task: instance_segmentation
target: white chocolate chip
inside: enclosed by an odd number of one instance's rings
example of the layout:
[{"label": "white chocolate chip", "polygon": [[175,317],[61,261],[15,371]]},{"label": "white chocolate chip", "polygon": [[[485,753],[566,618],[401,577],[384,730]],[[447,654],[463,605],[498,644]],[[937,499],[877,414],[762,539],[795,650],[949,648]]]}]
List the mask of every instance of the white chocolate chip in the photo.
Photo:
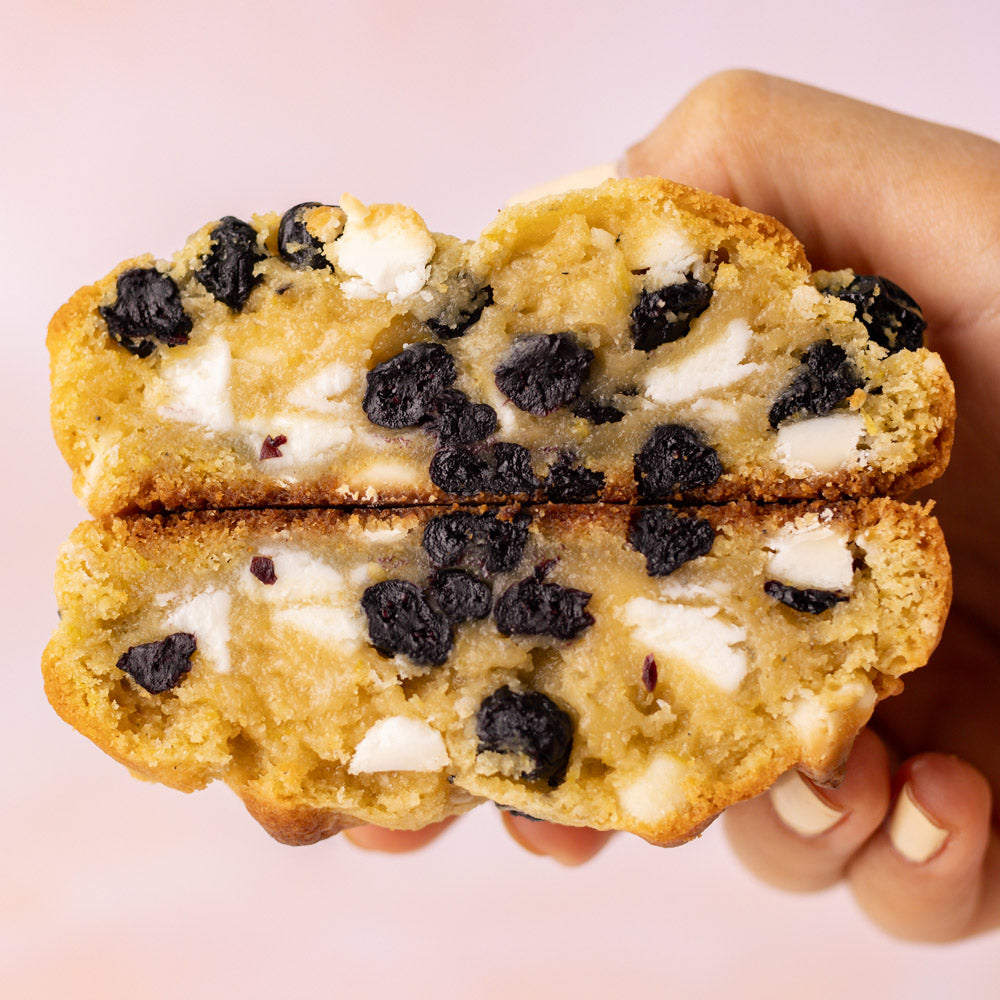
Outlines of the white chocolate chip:
[{"label": "white chocolate chip", "polygon": [[370,727],[356,749],[348,768],[349,774],[395,771],[428,772],[437,771],[447,766],[450,761],[441,734],[426,722],[403,716],[393,716],[378,721]]},{"label": "white chocolate chip", "polygon": [[158,415],[167,419],[200,425],[213,432],[223,432],[233,429],[234,419],[230,398],[232,360],[228,343],[221,336],[212,335],[199,347],[191,348],[181,355],[169,354],[160,365],[159,373],[163,383],[161,390],[161,402],[157,410]]},{"label": "white chocolate chip", "polygon": [[353,378],[350,366],[340,362],[335,362],[326,366],[311,377],[295,385],[289,392],[286,398],[290,405],[303,409],[326,413],[336,412],[341,404],[336,400],[352,385]]},{"label": "white chocolate chip", "polygon": [[255,457],[259,456],[262,444],[266,437],[276,438],[283,435],[287,440],[277,446],[281,455],[261,459],[261,470],[274,473],[285,472],[291,467],[306,464],[320,459],[332,452],[342,449],[353,438],[353,429],[350,418],[346,416],[328,416],[320,417],[285,413],[271,417],[240,421],[240,427]]},{"label": "white chocolate chip", "polygon": [[687,800],[683,787],[688,768],[676,755],[665,753],[654,758],[643,773],[636,779],[618,788],[618,798],[624,810],[640,822],[655,823],[685,807]]},{"label": "white chocolate chip", "polygon": [[836,739],[837,733],[843,731],[848,725],[855,729],[864,724],[875,705],[877,698],[874,688],[866,677],[851,680],[834,689],[825,689],[819,693],[801,689],[789,703],[787,719],[789,724],[799,738],[801,746],[807,755],[822,757]]},{"label": "white chocolate chip", "polygon": [[814,516],[807,516],[785,526],[767,541],[766,547],[773,552],[768,565],[768,573],[772,578],[797,588],[844,592],[850,590],[853,578],[853,560],[847,533],[841,529],[823,523]]},{"label": "white chocolate chip", "polygon": [[325,605],[317,603],[278,609],[273,616],[274,625],[289,627],[309,635],[325,645],[359,644],[364,638],[363,625],[359,617],[342,607]]},{"label": "white chocolate chip", "polygon": [[351,195],[344,195],[340,203],[347,217],[343,233],[335,244],[338,268],[351,277],[343,283],[343,291],[350,297],[370,298],[385,295],[392,303],[397,304],[421,290],[429,277],[429,263],[436,249],[436,243],[420,216],[408,208],[385,205],[367,207]]},{"label": "white chocolate chip", "polygon": [[647,270],[644,284],[649,288],[658,288],[685,280],[686,275],[694,265],[702,260],[702,256],[693,245],[688,235],[679,224],[666,219],[658,221],[657,226],[639,235],[625,246],[626,264],[633,271]]},{"label": "white chocolate chip", "polygon": [[783,469],[789,476],[802,477],[818,473],[829,473],[842,469],[856,467],[861,463],[861,457],[858,448],[865,426],[863,416],[857,413],[836,413],[785,424],[778,431],[774,453]]},{"label": "white chocolate chip", "polygon": [[824,296],[813,286],[804,283],[794,289],[790,298],[790,306],[801,315],[811,317],[815,315],[818,307],[826,301]]},{"label": "white chocolate chip", "polygon": [[711,390],[735,384],[758,370],[760,365],[743,362],[752,338],[752,331],[746,320],[738,318],[729,322],[722,334],[713,341],[678,361],[666,363],[652,367],[646,378],[645,396],[653,401],[662,404],[673,404],[696,398]]},{"label": "white chocolate chip", "polygon": [[296,604],[305,602],[340,603],[344,601],[344,587],[342,574],[332,566],[300,549],[288,548],[270,549],[263,553],[271,558],[276,578],[274,584],[264,585],[250,573],[250,559],[240,583],[242,592],[253,599],[275,604]]},{"label": "white chocolate chip", "polygon": [[669,660],[678,661],[716,687],[728,693],[735,692],[747,672],[747,656],[744,649],[736,648],[747,640],[747,629],[718,620],[719,607],[688,607],[663,603],[646,598],[633,598],[623,608],[623,620],[632,628],[635,641],[641,646],[650,650],[661,664]]},{"label": "white chocolate chip", "polygon": [[386,460],[373,462],[363,469],[357,478],[368,484],[369,488],[388,487],[398,490],[407,486],[416,486],[417,482],[414,470],[403,463]]},{"label": "white chocolate chip", "polygon": [[215,671],[221,674],[230,673],[229,641],[231,636],[230,622],[231,596],[226,591],[210,587],[186,601],[171,612],[166,619],[166,627],[193,634],[195,638],[198,652]]}]

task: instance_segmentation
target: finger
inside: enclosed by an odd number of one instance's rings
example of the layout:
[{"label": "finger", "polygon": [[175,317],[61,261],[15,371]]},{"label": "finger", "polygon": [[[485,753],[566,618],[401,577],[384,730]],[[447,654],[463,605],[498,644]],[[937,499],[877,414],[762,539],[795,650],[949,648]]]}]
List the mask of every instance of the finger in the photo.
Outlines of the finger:
[{"label": "finger", "polygon": [[730,808],[725,815],[725,830],[738,857],[752,872],[769,884],[792,891],[814,891],[838,882],[854,854],[879,827],[885,817],[890,799],[889,757],[884,744],[873,732],[864,729],[859,735],[847,764],[845,779],[837,789],[821,789],[796,771],[788,772],[769,793]]},{"label": "finger", "polygon": [[518,844],[533,854],[549,856],[561,864],[568,866],[578,866],[593,858],[605,845],[611,836],[610,832],[584,828],[568,827],[502,812],[502,820],[508,832]]},{"label": "finger", "polygon": [[906,761],[896,778],[900,786],[890,820],[853,860],[848,870],[848,882],[862,909],[880,926],[896,936],[912,940],[948,941],[1000,926],[1000,842],[990,826],[991,794],[985,778],[970,765],[958,759],[939,754],[924,754]]},{"label": "finger", "polygon": [[417,850],[432,842],[453,822],[456,817],[450,817],[442,821],[414,831],[394,831],[371,825],[357,826],[344,831],[342,835],[358,848],[386,853],[405,853]]},{"label": "finger", "polygon": [[938,275],[951,273],[956,255],[967,257],[976,273],[969,275],[968,287],[989,289],[990,263],[979,253],[963,253],[969,248],[996,244],[989,231],[1000,212],[997,172],[1000,167],[1000,146],[982,137],[921,121],[814,88],[749,71],[730,71],[711,77],[689,94],[650,135],[629,150],[619,168],[627,175],[657,174],[709,190],[781,220],[802,240],[812,261],[819,266],[882,271],[913,293],[938,324],[958,320],[955,309],[983,309],[987,304],[943,290]]}]

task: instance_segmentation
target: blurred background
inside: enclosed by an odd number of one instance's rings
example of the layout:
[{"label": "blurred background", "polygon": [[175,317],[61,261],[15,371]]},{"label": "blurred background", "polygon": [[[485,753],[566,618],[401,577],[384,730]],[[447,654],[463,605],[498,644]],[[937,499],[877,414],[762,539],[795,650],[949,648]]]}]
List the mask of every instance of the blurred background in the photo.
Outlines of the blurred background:
[{"label": "blurred background", "polygon": [[396,857],[365,854],[336,839],[305,849],[272,843],[224,787],[189,796],[139,782],[60,721],[44,701],[37,662],[56,618],[51,582],[57,547],[82,515],[48,429],[45,328],[51,314],[75,290],[139,251],[168,256],[204,221],[354,193],[363,199],[409,202],[437,229],[472,238],[511,193],[575,169],[617,157],[701,79],[719,69],[747,65],[1000,139],[1000,8],[991,0],[938,3],[843,0],[837,4],[616,2],[322,2],[314,0],[143,3],[39,1],[3,4],[0,14],[0,136],[0,259],[4,296],[0,402],[5,472],[0,502],[10,533],[0,552],[5,677],[0,708],[0,988],[5,997],[44,998],[364,996],[738,997],[985,998],[1000,994],[1000,936],[939,948],[896,943],[868,926],[841,888],[810,898],[787,896],[756,884],[730,857],[719,824],[687,847],[665,852],[623,835],[583,870],[567,870],[523,852],[504,836],[495,809],[483,806],[418,855]]}]

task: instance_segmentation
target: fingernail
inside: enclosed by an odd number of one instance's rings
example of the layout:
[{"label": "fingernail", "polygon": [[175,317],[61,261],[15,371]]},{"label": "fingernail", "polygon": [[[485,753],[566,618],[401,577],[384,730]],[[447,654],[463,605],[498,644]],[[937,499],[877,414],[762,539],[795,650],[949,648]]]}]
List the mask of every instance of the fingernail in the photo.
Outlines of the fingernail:
[{"label": "fingernail", "polygon": [[593,187],[608,179],[617,179],[619,175],[615,163],[610,161],[579,170],[551,181],[538,185],[514,195],[507,202],[507,206],[536,200],[540,198],[573,190]]},{"label": "fingernail", "polygon": [[827,831],[837,824],[845,813],[835,808],[822,798],[809,781],[794,769],[780,777],[770,791],[771,803],[780,820],[794,832],[804,837],[815,837]]},{"label": "fingernail", "polygon": [[890,840],[894,848],[909,861],[920,863],[928,861],[942,849],[949,835],[949,831],[936,825],[919,806],[914,797],[910,784],[906,783],[899,794],[896,805],[890,820],[888,831]]}]

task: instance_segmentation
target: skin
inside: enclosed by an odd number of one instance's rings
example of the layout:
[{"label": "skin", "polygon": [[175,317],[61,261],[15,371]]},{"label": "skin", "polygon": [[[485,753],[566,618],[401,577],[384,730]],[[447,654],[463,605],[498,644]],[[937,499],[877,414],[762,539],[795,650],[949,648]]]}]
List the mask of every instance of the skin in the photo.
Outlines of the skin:
[{"label": "skin", "polygon": [[[930,664],[907,680],[905,693],[883,704],[856,743],[842,786],[815,791],[842,816],[824,833],[804,838],[780,820],[767,794],[727,810],[726,829],[737,856],[766,883],[794,891],[816,891],[844,879],[871,922],[901,939],[951,941],[1000,927],[1000,615],[1000,519],[993,513],[1000,486],[1000,409],[994,400],[1000,372],[1000,145],[981,137],[903,116],[810,87],[748,71],[730,71],[711,77],[695,89],[645,138],[627,152],[619,168],[622,175],[661,175],[711,191],[781,220],[802,240],[814,267],[883,274],[907,290],[921,305],[928,323],[927,344],[942,355],[956,383],[959,413],[954,453],[948,473],[921,498],[934,498],[953,560],[955,599],[944,637]],[[606,844],[608,834],[503,816],[504,824],[516,841],[528,850],[570,865],[588,861]],[[904,786],[923,815],[947,834],[943,846],[925,862],[913,862],[895,848],[886,823]],[[367,829],[348,832],[349,839],[380,850],[405,850],[427,842],[422,836]]]}]

